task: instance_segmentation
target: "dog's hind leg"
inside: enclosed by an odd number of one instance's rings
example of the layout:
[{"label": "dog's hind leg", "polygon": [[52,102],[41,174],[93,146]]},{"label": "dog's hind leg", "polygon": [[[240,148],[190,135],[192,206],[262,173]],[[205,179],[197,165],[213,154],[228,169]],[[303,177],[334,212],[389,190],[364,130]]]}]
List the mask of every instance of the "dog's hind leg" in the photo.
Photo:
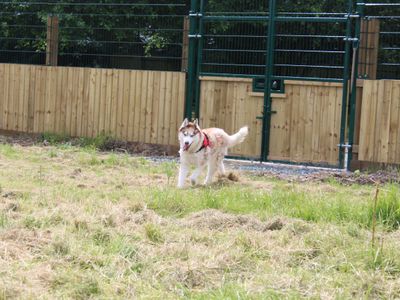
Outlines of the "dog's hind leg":
[{"label": "dog's hind leg", "polygon": [[218,173],[219,171],[220,175],[225,175],[225,168],[223,163],[224,155],[222,155],[222,154],[218,156],[217,159]]},{"label": "dog's hind leg", "polygon": [[218,164],[218,170],[221,175],[225,175],[225,169],[222,159]]}]

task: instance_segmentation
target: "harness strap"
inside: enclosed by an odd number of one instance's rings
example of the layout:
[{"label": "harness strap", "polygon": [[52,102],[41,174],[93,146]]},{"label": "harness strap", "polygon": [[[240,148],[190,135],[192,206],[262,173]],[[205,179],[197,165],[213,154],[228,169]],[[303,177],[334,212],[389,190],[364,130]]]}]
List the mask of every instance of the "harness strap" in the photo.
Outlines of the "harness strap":
[{"label": "harness strap", "polygon": [[194,153],[197,153],[204,149],[205,148],[210,146],[210,142],[208,137],[206,133],[202,132],[204,137],[203,142],[200,148]]}]

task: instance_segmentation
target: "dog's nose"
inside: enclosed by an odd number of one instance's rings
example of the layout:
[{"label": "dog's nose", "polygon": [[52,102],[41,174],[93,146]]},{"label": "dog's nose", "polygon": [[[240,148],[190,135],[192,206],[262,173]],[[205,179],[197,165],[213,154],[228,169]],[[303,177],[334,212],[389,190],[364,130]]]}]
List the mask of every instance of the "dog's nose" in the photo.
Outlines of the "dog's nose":
[{"label": "dog's nose", "polygon": [[185,145],[189,145],[189,142],[187,141],[186,140]]}]

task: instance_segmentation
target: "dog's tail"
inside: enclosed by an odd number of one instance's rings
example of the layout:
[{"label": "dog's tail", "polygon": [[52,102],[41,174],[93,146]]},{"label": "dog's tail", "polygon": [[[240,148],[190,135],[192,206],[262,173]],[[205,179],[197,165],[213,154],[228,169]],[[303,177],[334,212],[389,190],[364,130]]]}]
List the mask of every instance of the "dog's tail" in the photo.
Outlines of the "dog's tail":
[{"label": "dog's tail", "polygon": [[236,133],[228,137],[228,147],[232,147],[244,141],[244,140],[248,134],[248,127],[246,126],[244,127],[243,127]]}]

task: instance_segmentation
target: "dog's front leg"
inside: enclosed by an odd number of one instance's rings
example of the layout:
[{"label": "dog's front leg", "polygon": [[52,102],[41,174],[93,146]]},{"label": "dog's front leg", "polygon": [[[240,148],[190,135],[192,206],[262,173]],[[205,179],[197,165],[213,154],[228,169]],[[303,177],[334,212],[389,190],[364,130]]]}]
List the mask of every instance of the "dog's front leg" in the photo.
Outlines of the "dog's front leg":
[{"label": "dog's front leg", "polygon": [[198,163],[197,167],[193,173],[190,178],[192,186],[197,184],[197,180],[198,178],[205,166],[205,163],[203,162],[198,162]]},{"label": "dog's front leg", "polygon": [[183,188],[184,186],[186,177],[189,171],[189,166],[185,163],[181,163],[180,166],[178,179],[178,183],[177,187],[179,188]]},{"label": "dog's front leg", "polygon": [[205,181],[205,185],[208,185],[212,183],[212,179],[217,167],[215,159],[210,159],[208,163],[208,168],[207,175]]}]

